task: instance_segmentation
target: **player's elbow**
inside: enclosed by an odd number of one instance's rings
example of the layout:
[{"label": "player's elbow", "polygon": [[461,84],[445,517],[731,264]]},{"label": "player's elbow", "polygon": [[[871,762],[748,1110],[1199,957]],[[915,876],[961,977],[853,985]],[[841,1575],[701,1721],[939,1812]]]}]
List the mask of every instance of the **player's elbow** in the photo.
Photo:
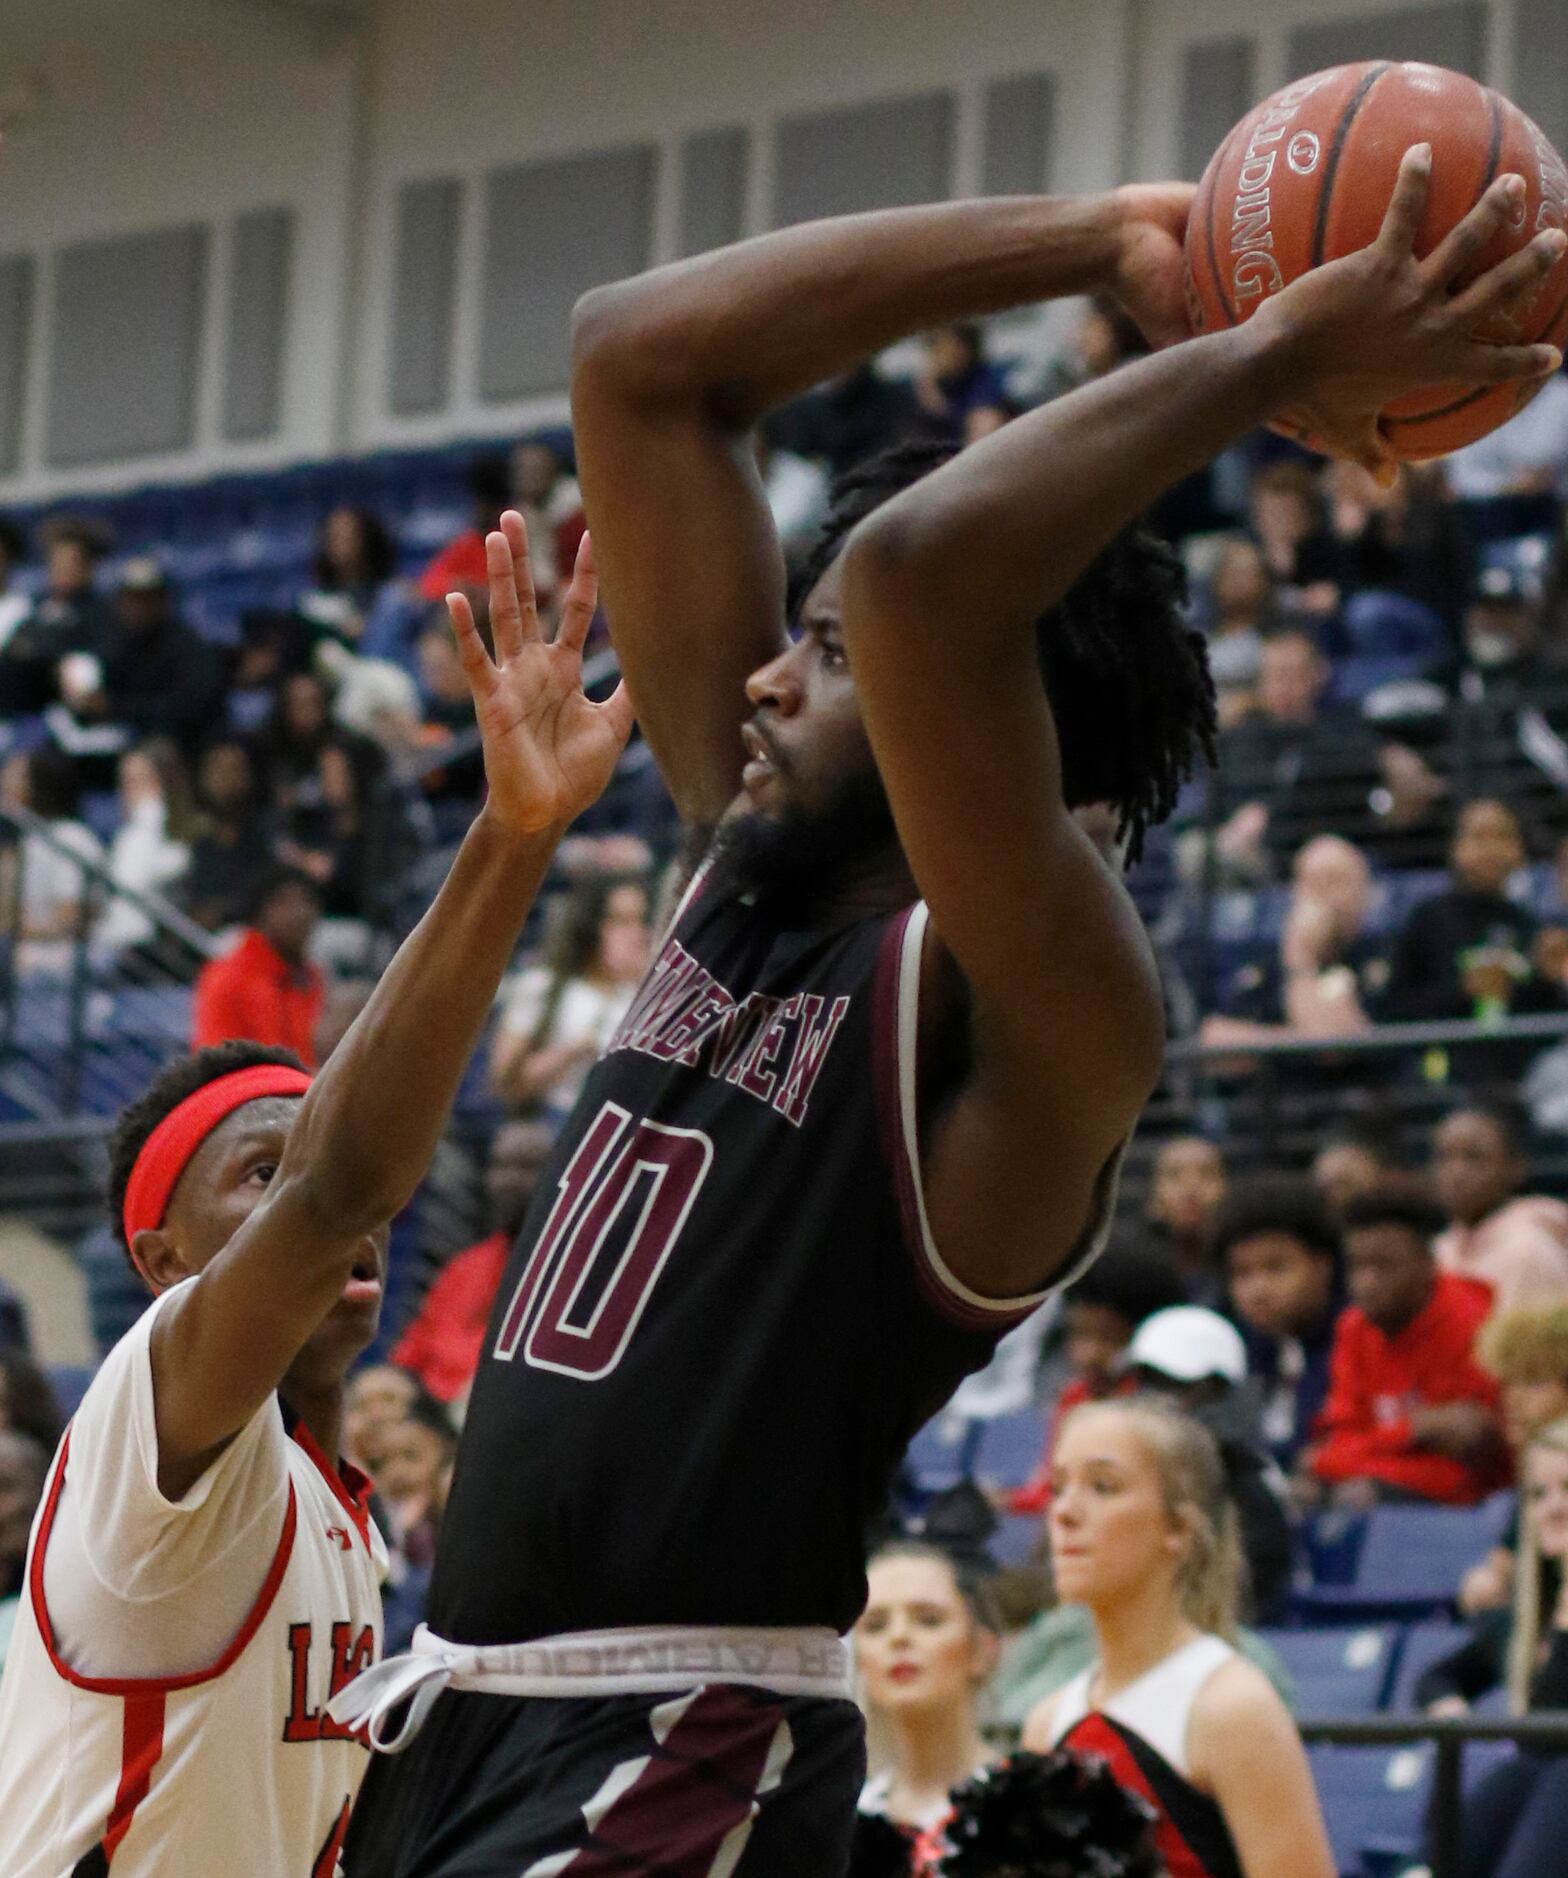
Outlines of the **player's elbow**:
[{"label": "player's elbow", "polygon": [[939,551],[931,525],[921,517],[899,512],[895,501],[859,524],[852,532],[844,554],[842,584],[844,628],[849,639],[876,630],[878,622],[887,622],[906,644],[924,619],[937,623],[954,618],[959,596],[949,590],[953,569]]},{"label": "player's elbow", "polygon": [[571,400],[576,418],[591,404],[671,415],[687,409],[705,414],[719,404],[717,392],[696,368],[701,352],[667,294],[654,284],[661,276],[640,273],[631,280],[620,280],[584,293],[571,313]]}]

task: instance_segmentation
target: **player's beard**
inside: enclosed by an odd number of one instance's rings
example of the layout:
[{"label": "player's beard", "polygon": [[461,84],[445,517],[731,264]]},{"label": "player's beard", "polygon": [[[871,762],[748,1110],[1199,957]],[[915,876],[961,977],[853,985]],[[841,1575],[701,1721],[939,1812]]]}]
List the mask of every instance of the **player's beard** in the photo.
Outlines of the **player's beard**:
[{"label": "player's beard", "polygon": [[806,924],[813,908],[831,897],[834,890],[897,842],[896,827],[882,780],[874,764],[838,780],[821,803],[809,807],[791,803],[775,816],[754,811],[731,817],[721,825],[710,849],[710,890],[717,896],[744,897],[790,924]]}]

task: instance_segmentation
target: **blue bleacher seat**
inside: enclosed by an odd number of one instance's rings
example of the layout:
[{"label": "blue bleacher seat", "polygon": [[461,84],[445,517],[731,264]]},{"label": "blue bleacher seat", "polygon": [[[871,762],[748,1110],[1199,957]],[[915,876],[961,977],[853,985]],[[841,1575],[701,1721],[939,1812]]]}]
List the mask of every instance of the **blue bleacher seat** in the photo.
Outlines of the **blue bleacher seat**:
[{"label": "blue bleacher seat", "polygon": [[1290,1673],[1296,1692],[1296,1711],[1304,1718],[1325,1720],[1371,1715],[1381,1707],[1395,1658],[1399,1632],[1391,1624],[1317,1630],[1275,1629],[1261,1633]]},{"label": "blue bleacher seat", "polygon": [[1438,1615],[1451,1610],[1461,1577],[1492,1547],[1499,1530],[1498,1512],[1490,1503],[1476,1508],[1387,1505],[1369,1514],[1352,1582],[1348,1585],[1316,1585],[1293,1592],[1292,1605],[1299,1615],[1326,1621]]},{"label": "blue bleacher seat", "polygon": [[1447,1622],[1430,1622],[1411,1625],[1405,1631],[1387,1703],[1389,1710],[1402,1713],[1415,1710],[1415,1686],[1427,1670],[1462,1646],[1470,1633],[1464,1625]]},{"label": "blue bleacher seat", "polygon": [[960,1416],[943,1413],[934,1418],[918,1431],[906,1452],[906,1467],[915,1484],[922,1492],[932,1493],[954,1485],[971,1475],[981,1424]]},{"label": "blue bleacher seat", "polygon": [[996,1417],[983,1423],[979,1435],[975,1466],[978,1476],[987,1483],[1007,1487],[1020,1486],[1030,1479],[1041,1459],[1045,1436],[1045,1418],[1034,1408]]},{"label": "blue bleacher seat", "polygon": [[1433,1756],[1431,1749],[1415,1745],[1392,1748],[1310,1747],[1309,1759],[1340,1878],[1362,1878],[1364,1852],[1375,1848],[1381,1856],[1414,1858],[1419,1854],[1431,1783]]}]

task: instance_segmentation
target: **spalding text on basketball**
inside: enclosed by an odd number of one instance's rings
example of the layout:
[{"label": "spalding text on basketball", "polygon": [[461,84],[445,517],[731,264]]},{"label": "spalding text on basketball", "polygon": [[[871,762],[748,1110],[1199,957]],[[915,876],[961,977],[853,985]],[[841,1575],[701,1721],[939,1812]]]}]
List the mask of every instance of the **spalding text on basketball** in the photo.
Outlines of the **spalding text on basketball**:
[{"label": "spalding text on basketball", "polygon": [[[1237,178],[1231,225],[1232,285],[1238,302],[1278,291],[1285,283],[1273,251],[1272,184],[1280,143],[1290,129],[1300,107],[1325,80],[1320,73],[1282,91],[1254,120]],[[1316,166],[1319,153],[1318,139],[1309,133],[1298,133],[1287,146],[1287,163],[1297,174],[1309,174]]]}]

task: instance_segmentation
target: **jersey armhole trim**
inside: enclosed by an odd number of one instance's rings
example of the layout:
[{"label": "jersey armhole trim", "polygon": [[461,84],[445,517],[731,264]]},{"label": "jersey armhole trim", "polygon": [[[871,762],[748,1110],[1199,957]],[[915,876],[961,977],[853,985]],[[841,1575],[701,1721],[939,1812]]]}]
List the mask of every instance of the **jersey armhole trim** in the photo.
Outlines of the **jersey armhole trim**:
[{"label": "jersey armhole trim", "polygon": [[935,1311],[967,1330],[1002,1330],[1030,1316],[1057,1288],[1056,1282],[1028,1295],[997,1299],[977,1294],[950,1270],[935,1244],[926,1210],[919,1148],[917,1082],[920,974],[930,911],[922,901],[890,921],[877,960],[873,1000],[873,1068],[883,1146],[893,1178],[905,1239],[922,1293]]},{"label": "jersey armhole trim", "polygon": [[125,1697],[183,1691],[216,1679],[232,1667],[250,1643],[271,1608],[292,1554],[298,1516],[295,1488],[291,1479],[281,1532],[268,1573],[238,1631],[218,1659],[205,1669],[174,1677],[96,1678],[74,1671],[61,1657],[48,1611],[45,1590],[45,1563],[47,1548],[66,1474],[70,1437],[69,1427],[61,1443],[34,1540],[28,1570],[28,1589],[35,1622],[52,1668],[64,1681],[89,1693]]},{"label": "jersey armhole trim", "polygon": [[287,1417],[293,1423],[288,1429],[290,1437],[311,1462],[335,1498],[350,1515],[363,1542],[370,1549],[370,1525],[369,1502],[372,1484],[366,1475],[345,1460],[341,1469],[333,1466],[302,1420]]}]

